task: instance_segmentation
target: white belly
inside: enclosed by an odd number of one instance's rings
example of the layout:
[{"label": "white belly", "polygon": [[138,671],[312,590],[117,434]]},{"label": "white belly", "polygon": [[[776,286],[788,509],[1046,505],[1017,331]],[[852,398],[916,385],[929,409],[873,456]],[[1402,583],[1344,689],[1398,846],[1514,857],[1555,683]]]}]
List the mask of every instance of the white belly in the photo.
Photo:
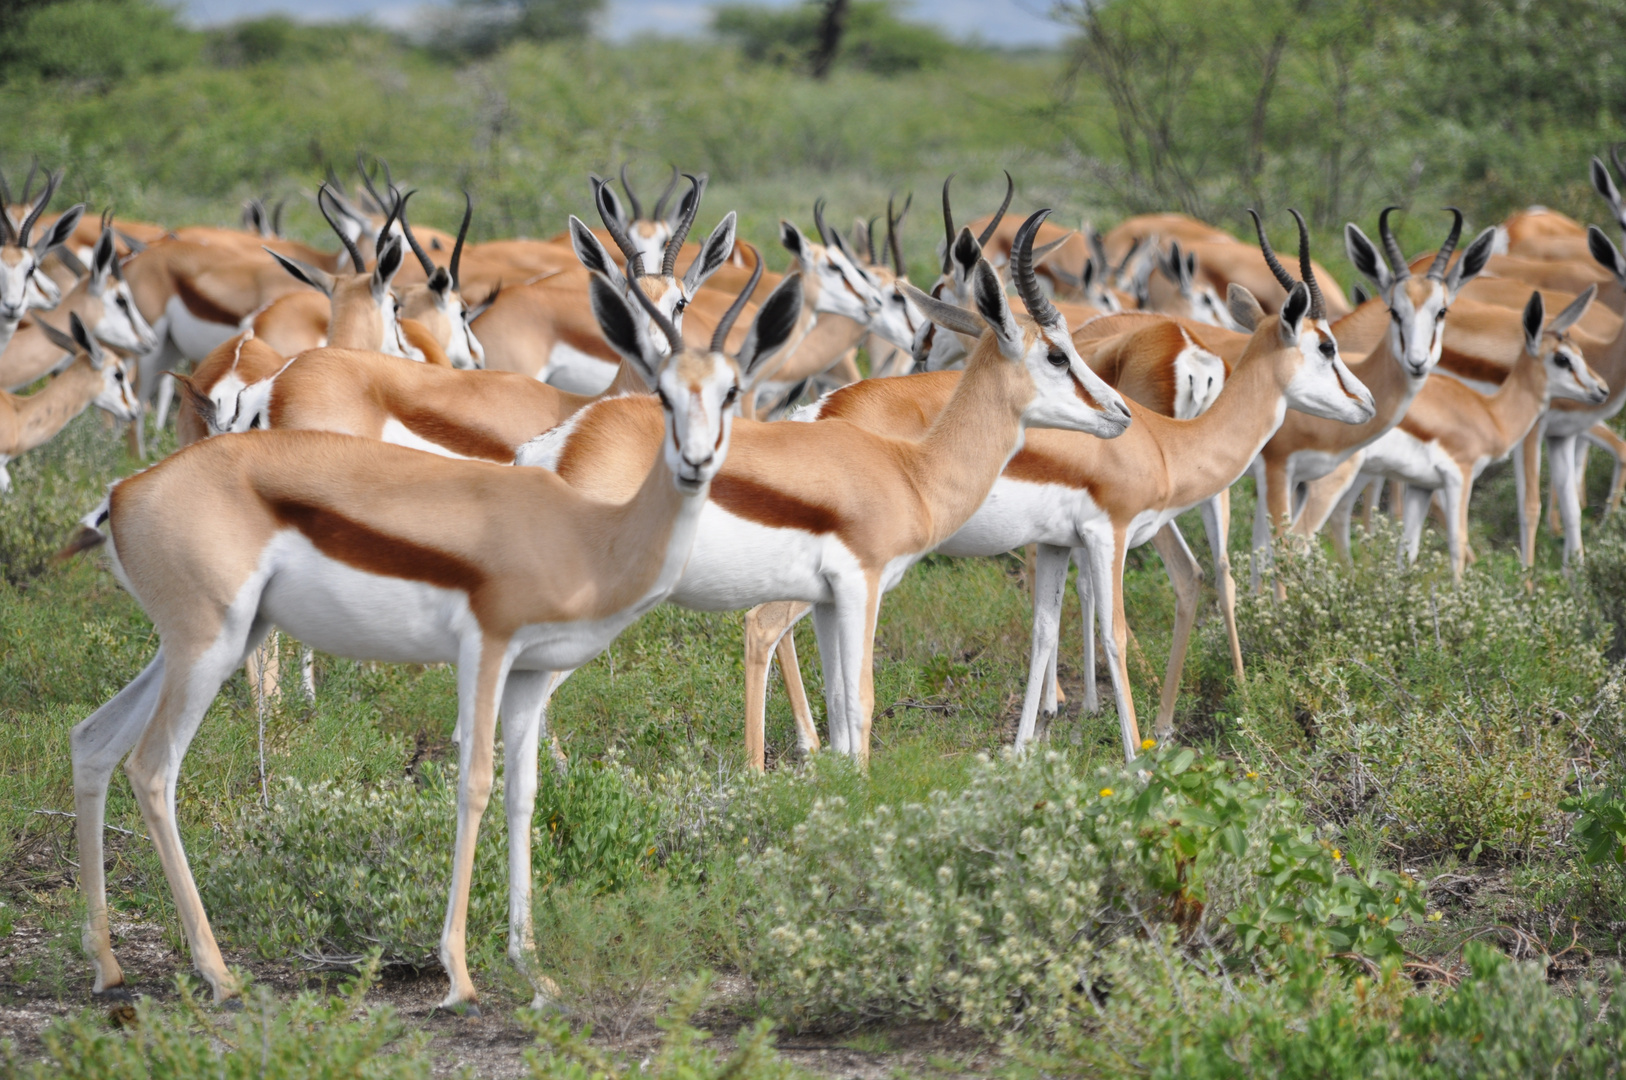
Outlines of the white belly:
[{"label": "white belly", "polygon": [[1083,543],[1083,531],[1089,522],[1106,515],[1085,492],[1060,485],[1027,483],[1002,476],[996,482],[981,507],[959,530],[937,548],[940,553],[957,556],[993,556],[1033,543],[1071,547]]},{"label": "white belly", "polygon": [[179,297],[171,297],[165,308],[164,317],[167,322],[169,336],[183,356],[195,362],[200,362],[214,349],[240,332],[238,325],[209,322],[194,316]]},{"label": "white belly", "polygon": [[567,392],[584,395],[602,394],[615,378],[619,366],[583,352],[560,342],[550,351],[546,365],[538,374],[539,379]]},{"label": "white belly", "polygon": [[739,610],[775,600],[798,600],[817,603],[832,600],[831,578],[861,572],[856,558],[834,535],[813,535],[797,529],[773,528],[735,516],[710,501],[701,512],[698,532],[685,571],[669,599],[674,603],[694,609],[718,611]]}]

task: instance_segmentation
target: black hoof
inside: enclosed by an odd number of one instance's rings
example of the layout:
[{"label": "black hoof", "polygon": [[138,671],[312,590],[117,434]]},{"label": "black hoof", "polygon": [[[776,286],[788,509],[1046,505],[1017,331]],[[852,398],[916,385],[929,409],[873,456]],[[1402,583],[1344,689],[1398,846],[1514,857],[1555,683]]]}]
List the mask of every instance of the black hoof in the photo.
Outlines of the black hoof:
[{"label": "black hoof", "polygon": [[245,1006],[240,997],[230,997],[218,1003],[217,1007],[224,1012],[235,1013],[244,1011]]},{"label": "black hoof", "polygon": [[431,1012],[431,1017],[449,1017],[466,1020],[473,1019],[480,1019],[482,1014],[478,1004],[474,1002],[467,1002],[453,1006],[437,1006]]},{"label": "black hoof", "polygon": [[92,991],[92,998],[99,1002],[129,1002],[133,1000],[133,995],[126,985],[120,984],[101,991]]}]

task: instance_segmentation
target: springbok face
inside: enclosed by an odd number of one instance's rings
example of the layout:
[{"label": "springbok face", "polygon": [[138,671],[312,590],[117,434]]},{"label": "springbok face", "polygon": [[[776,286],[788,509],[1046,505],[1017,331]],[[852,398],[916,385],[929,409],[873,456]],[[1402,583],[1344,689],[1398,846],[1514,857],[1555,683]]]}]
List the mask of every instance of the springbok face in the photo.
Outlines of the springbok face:
[{"label": "springbok face", "polygon": [[1533,292],[1523,314],[1526,352],[1543,360],[1550,398],[1577,401],[1596,405],[1608,400],[1609,386],[1588,364],[1578,348],[1568,338],[1568,332],[1585,313],[1596,295],[1595,284],[1584,291],[1543,329],[1544,303],[1539,291]]},{"label": "springbok face", "polygon": [[899,279],[883,266],[870,266],[864,270],[881,299],[881,310],[870,320],[869,328],[872,333],[900,349],[912,351],[917,333],[927,321],[924,315],[902,288]]},{"label": "springbok face", "polygon": [[69,333],[65,334],[42,323],[42,328],[54,344],[75,355],[74,363],[83,362],[101,376],[101,383],[91,403],[120,420],[131,420],[139,414],[139,401],[131,382],[125,360],[116,354],[108,354],[89,331],[77,313],[69,313]]},{"label": "springbok face", "polygon": [[1287,407],[1322,418],[1352,424],[1364,423],[1377,414],[1372,393],[1345,365],[1330,327],[1324,318],[1308,319],[1310,300],[1307,290],[1298,286],[1281,309],[1279,329],[1283,344],[1298,351],[1299,363],[1284,392]]},{"label": "springbok face", "polygon": [[867,325],[884,308],[881,296],[854,262],[833,245],[812,242],[792,222],[781,220],[781,244],[796,258],[817,312],[841,315]]},{"label": "springbok face", "polygon": [[136,306],[129,286],[120,273],[111,229],[106,227],[92,252],[90,270],[86,284],[87,293],[94,303],[88,306],[93,311],[100,309],[91,319],[90,332],[101,341],[116,348],[134,353],[148,353],[158,345],[157,336]]},{"label": "springbok face", "polygon": [[[709,350],[687,348],[677,327],[657,311],[642,289],[633,289],[633,296],[648,318],[638,318],[622,292],[604,275],[595,271],[590,278],[590,297],[596,319],[610,345],[643,376],[657,396],[665,414],[663,457],[679,493],[687,495],[702,494],[720,469],[728,451],[735,405],[743,389],[761,369],[762,362],[783,346],[796,325],[802,304],[800,275],[789,274],[761,305],[738,356],[729,357],[722,345],[760,277],[757,273],[717,326]],[[666,339],[667,350],[658,349],[650,339],[648,325],[653,324]]]},{"label": "springbok face", "polygon": [[1345,229],[1346,249],[1357,270],[1375,282],[1392,316],[1387,336],[1388,347],[1411,379],[1423,379],[1438,361],[1442,349],[1444,318],[1459,289],[1483,269],[1495,240],[1495,228],[1487,228],[1479,234],[1453,266],[1448,263],[1462,231],[1462,214],[1453,208],[1454,226],[1424,278],[1414,278],[1388,225],[1388,216],[1396,207],[1388,207],[1381,213],[1379,229],[1387,261],[1379,256],[1376,245],[1352,222]]},{"label": "springbok face", "polygon": [[54,193],[61,176],[49,176],[44,190],[19,225],[14,225],[9,212],[0,212],[0,322],[16,323],[28,308],[50,309],[60,302],[61,291],[40,268],[40,262],[51,248],[65,242],[72,234],[84,210],[83,204],[76,205],[58,217],[36,242],[32,241],[32,230]]}]

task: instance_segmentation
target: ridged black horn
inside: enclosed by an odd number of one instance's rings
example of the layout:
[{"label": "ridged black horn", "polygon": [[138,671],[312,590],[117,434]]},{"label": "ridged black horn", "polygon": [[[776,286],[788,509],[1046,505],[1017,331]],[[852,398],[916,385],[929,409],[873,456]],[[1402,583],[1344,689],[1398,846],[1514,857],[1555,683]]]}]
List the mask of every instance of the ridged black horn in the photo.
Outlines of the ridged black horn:
[{"label": "ridged black horn", "polygon": [[902,222],[912,203],[912,192],[907,196],[902,213],[893,214],[893,198],[889,196],[887,216],[888,225],[887,236],[887,245],[891,254],[896,275],[901,278],[908,278],[906,265],[902,255],[899,234]]},{"label": "ridged black horn", "polygon": [[662,314],[644,291],[640,283],[635,279],[629,281],[629,289],[639,303],[643,307],[653,323],[660,329],[670,345],[672,354],[675,355],[685,347],[681,333],[669,319]]},{"label": "ridged black horn", "polygon": [[1060,313],[1040,288],[1034,269],[1033,241],[1039,227],[1053,211],[1049,208],[1038,210],[1024,221],[1017,233],[1012,246],[1012,280],[1030,315],[1041,325],[1050,326],[1060,321]]},{"label": "ridged black horn", "polygon": [[1267,265],[1283,289],[1290,294],[1297,283],[1281,263],[1271,246],[1259,214],[1253,209],[1249,207],[1248,212],[1253,219],[1261,250]]},{"label": "ridged black horn", "polygon": [[641,252],[634,246],[611,208],[611,204],[606,196],[608,186],[607,182],[595,176],[593,182],[595,202],[603,223],[627,261],[627,277],[636,278],[643,276],[643,265]]},{"label": "ridged black horn", "polygon": [[691,187],[687,201],[687,211],[674,228],[664,251],[661,273],[663,277],[674,277],[678,257],[697,216],[700,202],[702,185],[698,177],[686,174],[691,183]]},{"label": "ridged black horn", "polygon": [[1309,315],[1311,319],[1323,320],[1327,317],[1324,297],[1315,276],[1310,255],[1310,245],[1308,232],[1305,220],[1297,210],[1290,208],[1289,212],[1295,219],[1299,235],[1299,258],[1301,279],[1308,289],[1311,301]]},{"label": "ridged black horn", "polygon": [[634,192],[627,175],[627,163],[623,163],[619,171],[619,176],[630,206],[632,220],[639,220],[643,217],[641,204]]},{"label": "ridged black horn", "polygon": [[31,230],[52,199],[63,174],[46,172],[44,190],[18,229],[18,246],[27,247],[31,241]]},{"label": "ridged black horn", "polygon": [[1380,239],[1396,281],[1410,276],[1409,268],[1402,251],[1388,223],[1390,213],[1401,207],[1390,205],[1380,213],[1379,226]]},{"label": "ridged black horn", "polygon": [[746,287],[736,298],[717,325],[710,343],[710,352],[724,352],[726,340],[736,321],[753,294],[763,274],[763,266],[760,255],[756,260],[751,276]]},{"label": "ridged black horn", "polygon": [[997,229],[1012,200],[1014,193],[1014,181],[1008,171],[1004,170],[1007,181],[1007,190],[1000,206],[978,237],[979,244],[986,245]]},{"label": "ridged black horn", "polygon": [[950,203],[950,185],[955,175],[951,173],[945,180],[942,191],[942,206],[945,231],[945,243],[942,270],[943,274],[950,274],[952,267],[952,249],[956,239],[956,231],[954,227]]},{"label": "ridged black horn", "polygon": [[325,182],[317,191],[317,202],[319,210],[340,239],[351,258],[356,273],[365,273],[365,261],[356,245],[328,211],[325,199],[333,199],[337,206],[337,199],[329,189],[329,185]]},{"label": "ridged black horn", "polygon": [[1463,211],[1455,207],[1444,208],[1454,216],[1453,224],[1447,238],[1440,248],[1426,275],[1430,279],[1443,282],[1453,253],[1460,239],[1464,221]]},{"label": "ridged black horn", "polygon": [[467,235],[472,218],[472,199],[465,189],[465,212],[463,216],[449,265],[449,272],[453,289],[461,293],[460,276],[460,263]]},{"label": "ridged black horn", "polygon": [[405,237],[411,249],[419,261],[426,275],[433,275],[436,268],[433,262],[418,242],[412,232],[406,211],[406,202],[412,195],[416,194],[416,188],[402,195],[399,201],[400,219]]}]

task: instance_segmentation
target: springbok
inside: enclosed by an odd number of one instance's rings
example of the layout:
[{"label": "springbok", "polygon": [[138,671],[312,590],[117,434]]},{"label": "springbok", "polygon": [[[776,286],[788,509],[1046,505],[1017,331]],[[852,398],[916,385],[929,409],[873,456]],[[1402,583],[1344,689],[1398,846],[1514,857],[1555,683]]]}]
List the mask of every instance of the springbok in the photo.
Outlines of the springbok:
[{"label": "springbok", "polygon": [[32,231],[55,191],[58,177],[48,176],[44,190],[20,223],[14,226],[8,210],[0,215],[0,349],[4,349],[11,339],[26,311],[31,308],[50,308],[60,301],[60,292],[55,283],[39,271],[44,256],[52,248],[64,242],[72,233],[84,211],[84,204],[78,204],[62,214],[42,233],[37,242],[32,242]]},{"label": "springbok", "polygon": [[754,367],[785,339],[800,307],[799,279],[791,278],[760,308],[746,348],[736,357],[688,349],[674,332],[665,356],[617,287],[595,276],[590,299],[605,335],[656,389],[665,431],[633,497],[614,505],[587,498],[547,471],[450,460],[372,441],[318,432],[263,432],[205,440],[112,487],[107,501],[85,521],[89,531],[103,526],[114,572],[152,618],[161,643],[156,657],[128,686],[74,729],[71,739],[82,888],[89,906],[84,945],[93,962],[97,995],[127,994],[109,936],[102,839],[107,787],[121,758],[159,855],[196,965],[219,1001],[240,992],[217,947],[186,860],[175,816],[176,786],[185,751],[222,683],[275,625],[318,648],[357,659],[456,663],[459,681],[457,838],[440,954],[451,984],[441,1007],[477,1011],[477,994],[466,967],[465,928],[477,830],[492,788],[495,724],[502,714],[510,843],[510,955],[536,986],[536,1006],[548,1005],[548,981],[536,970],[531,925],[530,841],[542,692],[552,671],[573,669],[602,651],[636,617],[665,598],[684,568],[711,482],[728,457],[733,402]]}]

